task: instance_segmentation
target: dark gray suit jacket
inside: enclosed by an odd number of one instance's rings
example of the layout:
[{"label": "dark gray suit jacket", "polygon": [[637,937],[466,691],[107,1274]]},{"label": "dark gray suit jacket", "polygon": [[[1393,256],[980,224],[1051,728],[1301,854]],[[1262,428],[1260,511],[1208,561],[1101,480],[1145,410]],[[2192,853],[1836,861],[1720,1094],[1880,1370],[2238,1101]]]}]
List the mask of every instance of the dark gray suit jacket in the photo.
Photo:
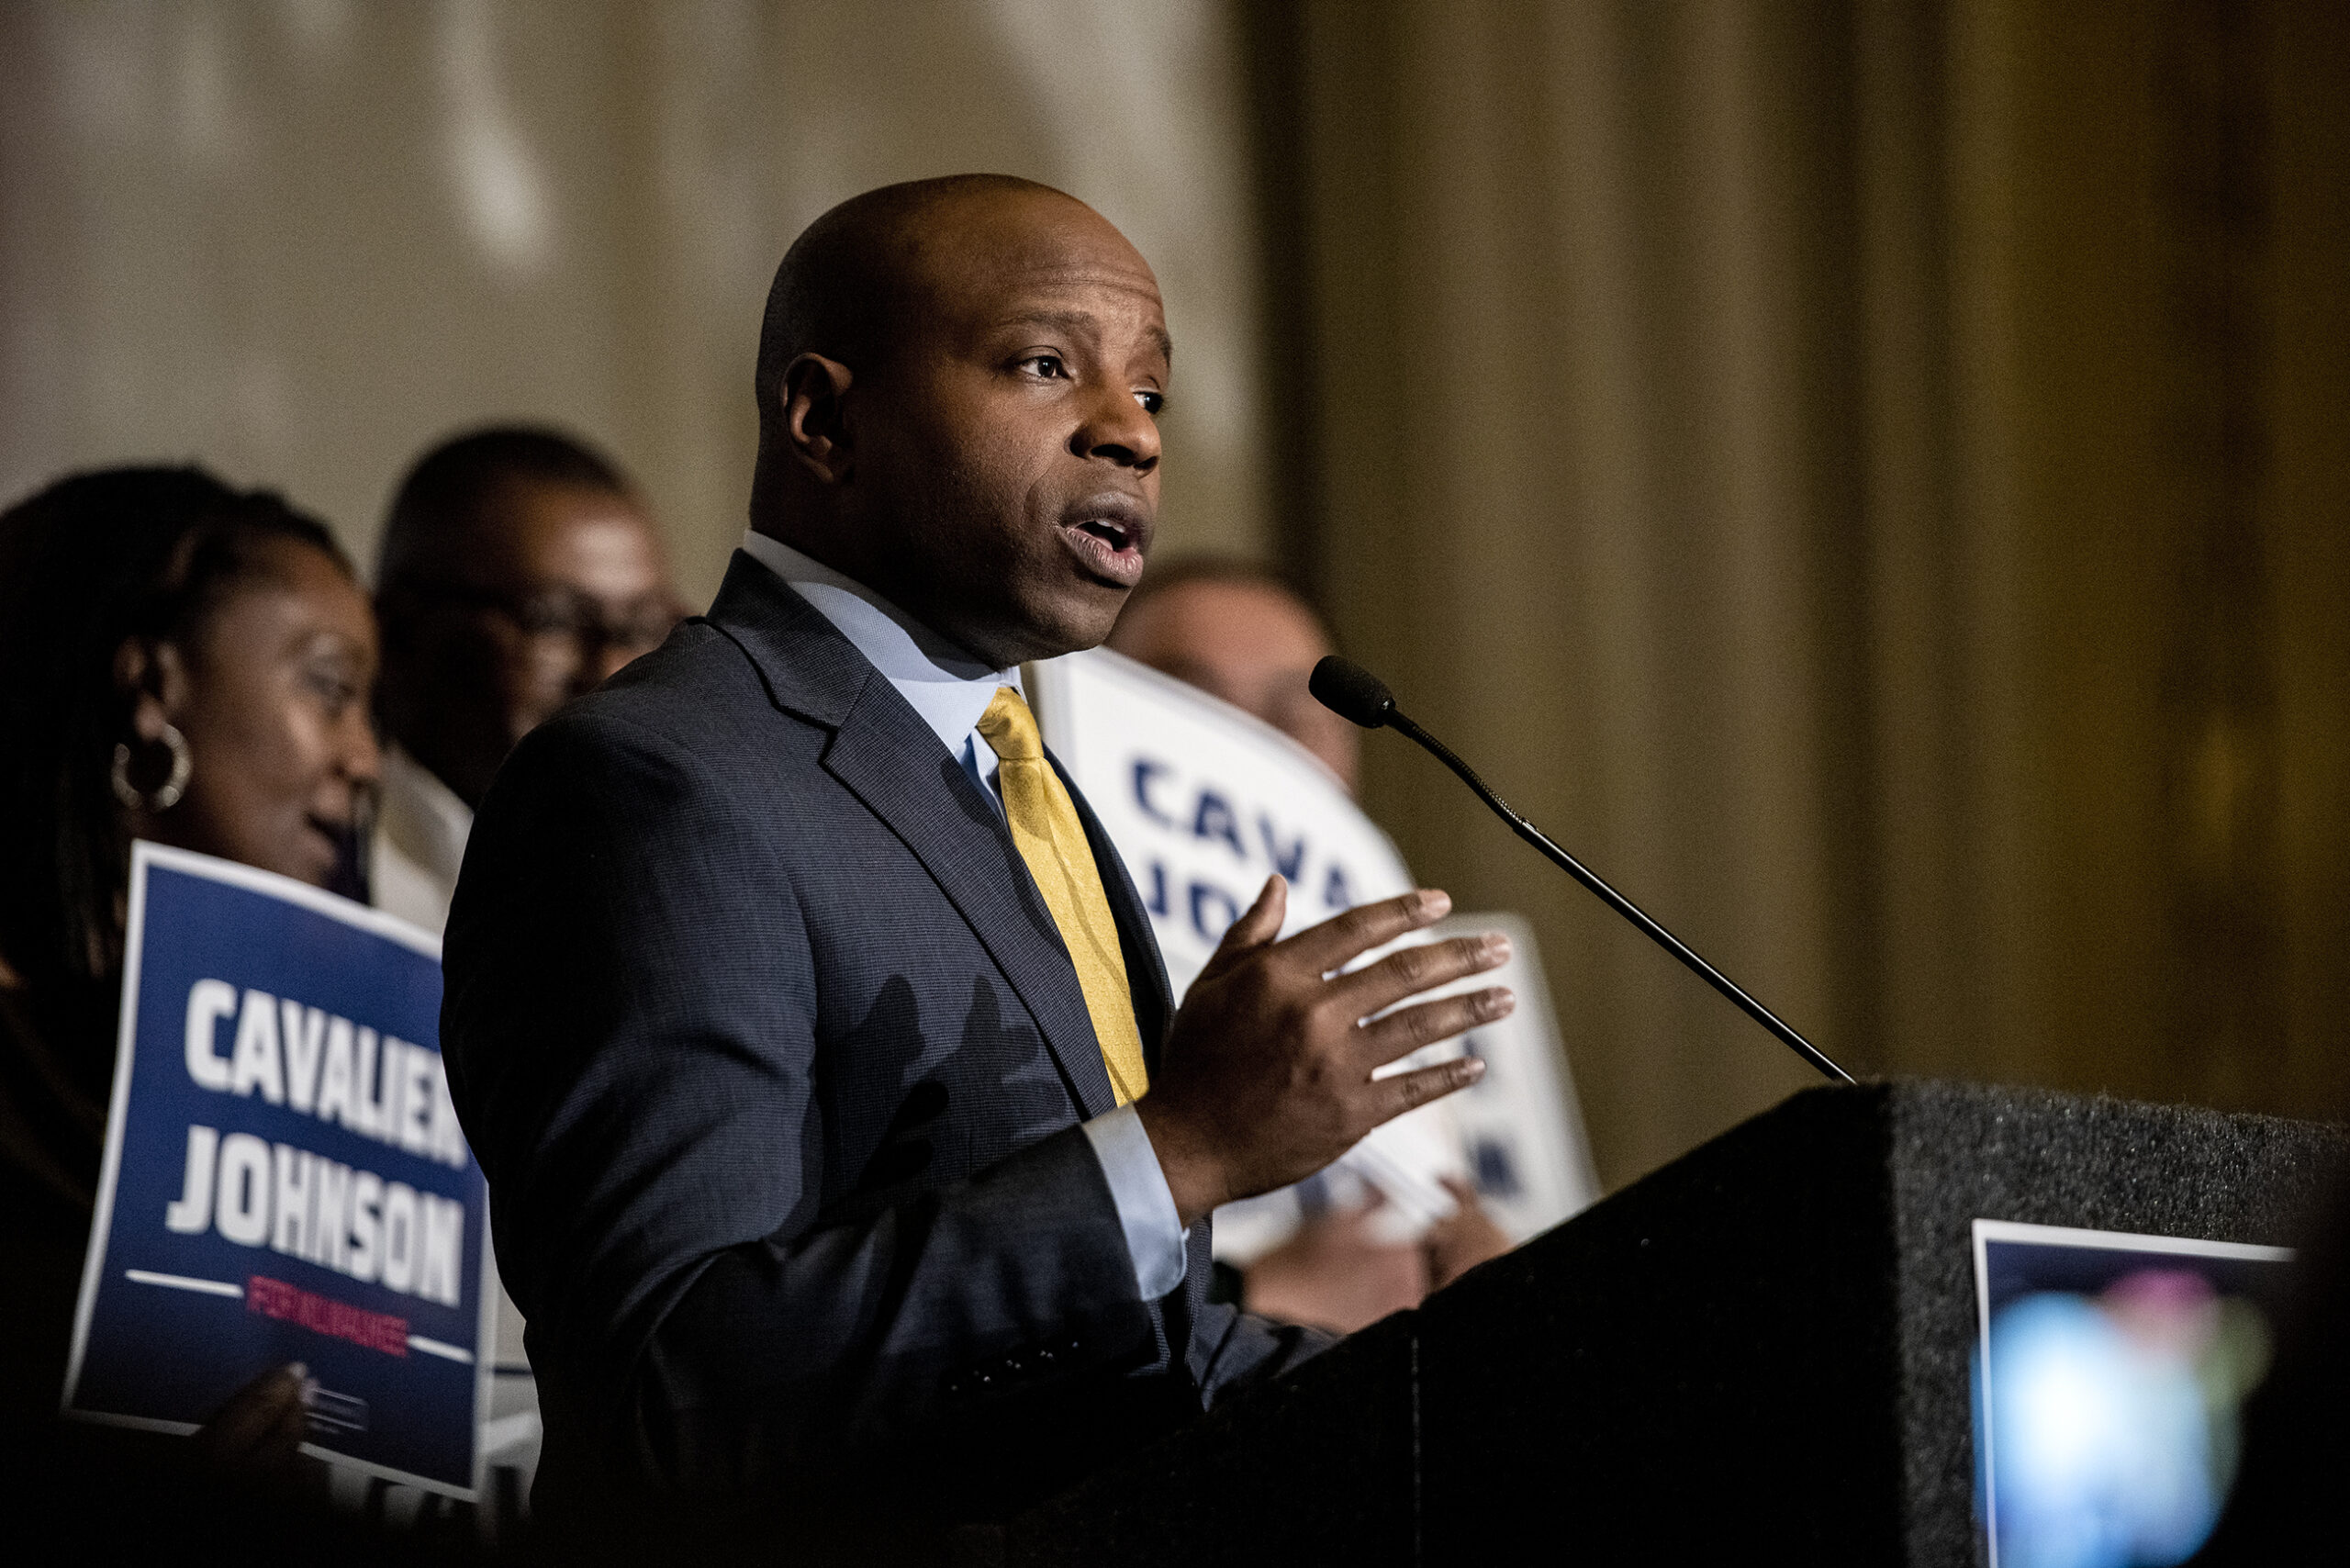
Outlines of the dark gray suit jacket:
[{"label": "dark gray suit jacket", "polygon": [[[1114,1104],[1073,965],[995,807],[891,686],[830,623],[760,564],[738,554],[711,611],[527,738],[502,769],[476,822],[447,933],[443,1041],[460,1116],[490,1180],[499,1269],[524,1314],[547,1427],[538,1489],[543,1508],[589,1515],[677,1498],[987,1519],[1065,1485],[1102,1459],[1196,1414],[1225,1386],[1292,1361],[1320,1343],[1209,1303],[1209,1226],[1193,1227],[1183,1288],[1144,1303],[1109,1189],[1080,1123]],[[1118,924],[1152,1070],[1173,1005],[1145,911],[1113,848],[1072,786]]]}]

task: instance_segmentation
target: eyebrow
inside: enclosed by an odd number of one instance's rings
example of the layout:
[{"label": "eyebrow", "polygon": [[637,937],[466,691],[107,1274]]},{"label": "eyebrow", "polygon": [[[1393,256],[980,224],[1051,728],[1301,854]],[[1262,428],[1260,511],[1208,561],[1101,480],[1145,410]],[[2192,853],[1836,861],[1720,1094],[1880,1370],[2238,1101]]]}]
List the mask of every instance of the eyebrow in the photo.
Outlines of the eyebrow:
[{"label": "eyebrow", "polygon": [[[1035,324],[1057,328],[1075,335],[1091,336],[1098,330],[1098,323],[1094,317],[1080,311],[1034,310],[1021,312],[1004,319],[1001,326]],[[1162,326],[1149,328],[1149,336],[1171,370],[1173,349],[1171,336]]]}]

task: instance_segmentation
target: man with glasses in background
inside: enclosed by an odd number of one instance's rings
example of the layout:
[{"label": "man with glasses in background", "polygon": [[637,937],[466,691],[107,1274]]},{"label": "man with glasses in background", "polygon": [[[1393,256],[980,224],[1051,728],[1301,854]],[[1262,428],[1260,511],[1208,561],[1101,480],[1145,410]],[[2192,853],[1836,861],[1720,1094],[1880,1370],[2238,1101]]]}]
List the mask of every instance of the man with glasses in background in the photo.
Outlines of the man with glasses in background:
[{"label": "man with glasses in background", "polygon": [[386,745],[380,812],[369,873],[375,904],[437,933],[443,927],[475,811],[512,745],[571,699],[593,689],[629,661],[660,644],[683,615],[657,533],[634,489],[610,462],[578,442],[546,429],[494,426],[446,440],[418,461],[399,487],[385,528],[375,585],[385,649],[380,705]]},{"label": "man with glasses in background", "polygon": [[[416,463],[396,494],[381,541],[375,595],[384,648],[378,702],[384,738],[380,805],[368,869],[375,905],[439,935],[444,927],[476,807],[511,747],[573,698],[589,691],[631,660],[660,644],[683,615],[657,533],[638,494],[612,463],[576,440],[549,430],[508,426],[477,430],[442,442]],[[523,1513],[537,1457],[537,1399],[523,1348],[523,1319],[500,1285],[496,1382],[483,1444],[493,1488],[487,1501],[502,1533]],[[410,1488],[387,1487],[381,1505],[389,1518],[422,1501]],[[346,1495],[339,1471],[337,1496],[347,1506],[371,1506],[363,1493]]]}]

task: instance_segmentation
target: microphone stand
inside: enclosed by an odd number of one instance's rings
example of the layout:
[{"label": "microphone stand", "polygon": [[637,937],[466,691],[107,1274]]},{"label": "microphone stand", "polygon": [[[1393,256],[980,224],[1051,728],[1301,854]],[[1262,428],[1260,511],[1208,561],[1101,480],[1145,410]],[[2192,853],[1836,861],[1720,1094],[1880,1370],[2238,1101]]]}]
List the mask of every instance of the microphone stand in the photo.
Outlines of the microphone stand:
[{"label": "microphone stand", "polygon": [[[1315,695],[1343,716],[1365,727],[1392,727],[1404,734],[1444,764],[1522,838],[1681,962],[1831,1081],[1853,1085],[1855,1079],[1796,1031],[1506,804],[1460,757],[1395,707],[1383,684],[1349,662],[1332,657],[1315,670]],[[1360,681],[1360,691],[1326,690],[1322,678],[1326,668],[1343,681]]]}]

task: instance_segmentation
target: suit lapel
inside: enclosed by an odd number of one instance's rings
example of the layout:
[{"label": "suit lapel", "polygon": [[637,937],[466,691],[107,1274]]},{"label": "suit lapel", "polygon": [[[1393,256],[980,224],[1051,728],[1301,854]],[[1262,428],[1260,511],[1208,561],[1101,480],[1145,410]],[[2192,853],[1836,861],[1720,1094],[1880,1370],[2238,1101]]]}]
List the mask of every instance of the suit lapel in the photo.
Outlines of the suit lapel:
[{"label": "suit lapel", "polygon": [[919,715],[836,628],[760,563],[738,553],[709,619],[744,648],[761,671],[775,703],[834,730],[820,763],[905,844],[960,913],[1033,1017],[1077,1102],[1088,1117],[1110,1111],[1116,1103],[1072,962],[994,803],[983,797]]},{"label": "suit lapel", "polygon": [[1085,830],[1119,932],[1148,1073],[1157,1076],[1162,1044],[1175,1008],[1171,990],[1146,905],[1117,851],[1081,790],[1048,750],[1047,755],[1067,788]]},{"label": "suit lapel", "polygon": [[[1149,1077],[1155,1081],[1160,1070],[1162,1049],[1176,1006],[1147,910],[1120,856],[1082,791],[1047,748],[1047,757],[1060,776],[1081,821],[1118,929]],[[1186,1270],[1183,1282],[1160,1304],[1174,1370],[1188,1376],[1196,1388],[1203,1383],[1212,1349],[1202,1344],[1192,1330],[1213,1273],[1212,1221],[1204,1218],[1185,1231]]]},{"label": "suit lapel", "polygon": [[931,731],[886,680],[871,682],[823,755],[822,764],[906,844],[965,918],[1037,1023],[1069,1086],[1090,1117],[1111,1110],[1116,1103],[1073,963],[994,804],[984,798]]},{"label": "suit lapel", "polygon": [[706,621],[743,649],[759,673],[772,702],[780,709],[837,731],[868,683],[880,681],[878,672],[831,622],[761,563],[739,549],[734,554]]}]

